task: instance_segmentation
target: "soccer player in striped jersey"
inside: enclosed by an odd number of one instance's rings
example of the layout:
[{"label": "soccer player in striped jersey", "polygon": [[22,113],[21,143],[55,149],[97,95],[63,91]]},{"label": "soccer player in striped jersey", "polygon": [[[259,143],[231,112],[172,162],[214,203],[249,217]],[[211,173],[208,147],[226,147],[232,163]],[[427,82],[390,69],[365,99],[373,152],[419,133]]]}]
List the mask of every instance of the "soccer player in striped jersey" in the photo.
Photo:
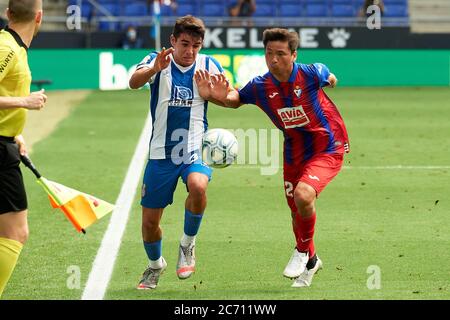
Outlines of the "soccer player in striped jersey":
[{"label": "soccer player in striped jersey", "polygon": [[42,0],[9,0],[7,14],[9,25],[0,31],[0,297],[14,269],[24,244],[28,237],[27,208],[27,199],[20,166],[20,155],[26,155],[25,141],[21,134],[25,124],[28,110],[40,110],[45,104],[47,98],[43,91],[30,93],[31,75],[28,63],[27,51],[41,24],[42,18]]},{"label": "soccer player in striped jersey", "polygon": [[291,211],[293,231],[296,239],[296,246],[290,260],[283,273],[286,277],[294,279],[293,287],[310,286],[314,274],[322,267],[322,263],[316,254],[313,239],[316,217],[315,201],[322,190],[339,172],[343,163],[343,154],[349,151],[348,135],[342,118],[337,108],[322,88],[327,86],[336,87],[337,79],[324,64],[318,63],[309,65],[296,63],[299,40],[298,34],[281,28],[265,29],[263,36],[266,63],[269,70],[265,75],[254,78],[238,91],[229,87],[228,82],[223,75],[213,76],[204,71],[198,71],[195,76],[201,94],[206,100],[220,101],[223,106],[237,108],[244,104],[255,104],[268,115],[276,127],[284,133],[284,184],[286,198]]},{"label": "soccer player in striped jersey", "polygon": [[195,240],[206,206],[206,191],[208,183],[211,178],[212,169],[203,162],[201,157],[202,137],[207,128],[207,102],[198,94],[198,90],[193,78],[196,70],[207,70],[212,74],[220,74],[224,70],[214,58],[199,53],[203,43],[205,28],[203,21],[189,15],[177,19],[170,40],[172,47],[158,52],[150,53],[137,67],[129,82],[130,87],[134,89],[142,87],[145,83],[150,83],[151,98],[150,109],[152,124],[149,158],[145,171],[142,190],[142,231],[145,250],[150,261],[138,285],[138,289],[151,289],[156,288],[160,275],[168,265],[162,255],[162,233],[160,222],[165,207],[173,202],[173,194],[180,176],[187,187],[188,195],[185,203],[184,232],[180,242],[178,261],[176,271],[179,279],[189,278],[195,270]]}]

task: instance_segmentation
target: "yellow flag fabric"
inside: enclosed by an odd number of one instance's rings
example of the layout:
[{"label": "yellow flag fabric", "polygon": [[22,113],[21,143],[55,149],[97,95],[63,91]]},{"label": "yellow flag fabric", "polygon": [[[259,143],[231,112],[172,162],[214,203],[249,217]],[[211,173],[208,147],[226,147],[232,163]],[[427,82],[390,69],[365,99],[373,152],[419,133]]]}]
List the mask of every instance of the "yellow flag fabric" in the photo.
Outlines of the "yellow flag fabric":
[{"label": "yellow flag fabric", "polygon": [[72,223],[78,232],[83,231],[94,222],[109,213],[114,209],[114,205],[88,194],[72,189],[60,184],[41,177],[38,179],[38,183],[41,184],[49,196],[50,202],[53,208],[60,208]]}]

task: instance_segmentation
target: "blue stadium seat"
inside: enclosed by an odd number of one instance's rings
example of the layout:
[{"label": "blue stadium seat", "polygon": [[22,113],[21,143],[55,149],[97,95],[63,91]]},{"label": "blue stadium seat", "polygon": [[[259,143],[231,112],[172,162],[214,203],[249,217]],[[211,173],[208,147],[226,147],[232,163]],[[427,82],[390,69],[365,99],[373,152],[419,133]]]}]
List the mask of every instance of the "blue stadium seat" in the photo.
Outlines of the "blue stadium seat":
[{"label": "blue stadium seat", "polygon": [[386,5],[385,4],[384,16],[387,17],[407,17],[408,15],[408,7],[404,5],[395,5],[393,4],[388,6]]},{"label": "blue stadium seat", "polygon": [[[115,31],[119,29],[120,25],[118,22],[114,22],[102,21],[100,23],[99,21],[98,29],[104,31]],[[109,2],[110,3],[105,3],[101,4],[102,7],[111,13],[112,16],[118,16],[120,13],[120,7],[117,3],[113,3]],[[96,9],[96,16],[100,17],[104,17],[105,15],[100,10]]]},{"label": "blue stadium seat", "polygon": [[330,0],[329,2],[332,4],[342,4],[353,5],[354,3],[358,3],[358,5],[362,6],[364,2],[364,0],[357,1],[351,0]]},{"label": "blue stadium seat", "polygon": [[256,10],[253,15],[253,16],[260,17],[265,17],[276,16],[277,12],[276,7],[274,3],[260,3],[258,2],[256,6]]},{"label": "blue stadium seat", "polygon": [[279,8],[279,16],[282,17],[300,17],[302,13],[302,5],[299,3],[295,4],[291,2],[281,2]]},{"label": "blue stadium seat", "polygon": [[89,3],[83,3],[81,9],[81,13],[82,17],[89,17],[93,11],[93,8],[91,4]]},{"label": "blue stadium seat", "polygon": [[[101,5],[110,4],[114,4],[119,5],[119,1],[117,0],[95,0]],[[85,1],[83,2],[87,2],[89,1]]]},{"label": "blue stadium seat", "polygon": [[[256,4],[257,7],[260,4],[274,4],[278,5],[277,0],[255,0]],[[234,2],[236,2],[235,0]]]},{"label": "blue stadium seat", "polygon": [[177,16],[184,16],[190,14],[195,16],[198,15],[196,3],[193,3],[192,1],[184,3],[181,3],[179,0],[178,3]]},{"label": "blue stadium seat", "polygon": [[392,4],[403,5],[407,6],[408,2],[408,0],[385,0],[383,1],[385,6],[392,5]]},{"label": "blue stadium seat", "polygon": [[173,17],[174,16],[182,16],[190,14],[195,16],[200,14],[199,13],[200,1],[198,0],[176,0],[177,6],[176,14],[172,12]]},{"label": "blue stadium seat", "polygon": [[224,2],[222,0],[221,2],[217,1],[204,1],[202,6],[201,7],[201,12],[200,12],[202,16],[213,16],[222,17],[227,15],[227,10]]},{"label": "blue stadium seat", "polygon": [[306,17],[324,17],[328,16],[328,6],[324,4],[309,4],[309,3],[305,6],[305,10],[304,12]]},{"label": "blue stadium seat", "polygon": [[332,0],[300,0],[302,3],[307,4],[321,4],[326,5]]},{"label": "blue stadium seat", "polygon": [[98,30],[103,31],[116,31],[120,30],[120,24],[117,22],[112,22],[101,21],[98,25]]},{"label": "blue stadium seat", "polygon": [[136,2],[134,3],[126,4],[123,8],[123,15],[126,16],[145,16],[149,15],[147,4],[143,2]]},{"label": "blue stadium seat", "polygon": [[169,16],[176,15],[176,11],[175,13],[170,6],[165,5],[161,5],[160,8],[161,16]]},{"label": "blue stadium seat", "polygon": [[331,8],[331,16],[334,17],[352,17],[356,16],[356,14],[353,5],[347,4],[333,4]]}]

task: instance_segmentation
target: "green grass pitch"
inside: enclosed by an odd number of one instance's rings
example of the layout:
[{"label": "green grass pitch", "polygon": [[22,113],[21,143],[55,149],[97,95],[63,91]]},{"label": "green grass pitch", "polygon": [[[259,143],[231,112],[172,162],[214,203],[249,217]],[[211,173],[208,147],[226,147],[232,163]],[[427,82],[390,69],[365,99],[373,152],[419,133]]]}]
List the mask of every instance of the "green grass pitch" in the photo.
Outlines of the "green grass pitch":
[{"label": "green grass pitch", "polygon": [[[139,292],[135,287],[147,263],[141,237],[141,215],[138,197],[134,203],[105,299],[112,299],[361,299],[450,299],[448,251],[450,247],[449,197],[450,189],[449,88],[339,88],[327,91],[341,111],[349,132],[352,152],[345,157],[345,168],[323,192],[317,202],[317,219],[315,240],[317,251],[324,263],[324,269],[317,274],[310,288],[291,288],[291,280],[283,278],[282,272],[291,255],[294,245],[289,213],[284,194],[281,168],[275,175],[261,176],[258,166],[235,165],[225,169],[215,169],[208,191],[208,205],[197,241],[197,271],[191,279],[179,281],[175,272],[178,243],[182,233],[186,192],[183,183],[179,182],[173,205],[166,208],[162,223],[163,233],[163,254],[169,265],[156,290]],[[61,123],[51,136],[37,144],[31,157],[42,174],[47,178],[112,202],[116,200],[144,122],[148,108],[148,91],[94,92],[67,118]],[[79,234],[59,211],[51,209],[44,192],[27,169],[23,168],[28,193],[30,237],[2,299],[80,299],[104,232],[109,222],[109,215],[88,228],[86,235]],[[254,106],[245,106],[238,110],[230,110],[210,105],[208,112],[210,127],[272,129],[272,125],[264,113]],[[369,290],[373,267],[380,271],[380,286]],[[73,285],[73,267],[80,271],[80,286]]]}]

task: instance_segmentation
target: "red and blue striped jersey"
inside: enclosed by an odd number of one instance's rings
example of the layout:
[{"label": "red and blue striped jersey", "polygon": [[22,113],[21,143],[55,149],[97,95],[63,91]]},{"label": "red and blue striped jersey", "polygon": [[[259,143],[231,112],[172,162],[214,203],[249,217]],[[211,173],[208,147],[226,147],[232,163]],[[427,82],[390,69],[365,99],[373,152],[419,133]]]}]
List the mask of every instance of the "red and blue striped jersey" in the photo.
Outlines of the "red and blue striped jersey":
[{"label": "red and blue striped jersey", "polygon": [[280,82],[269,72],[262,76],[255,77],[239,90],[240,101],[244,104],[255,104],[263,110],[273,122],[284,134],[284,158],[287,163],[303,162],[320,153],[343,153],[349,151],[348,134],[343,120],[336,106],[321,88],[329,84],[328,79],[330,72],[326,66],[320,63],[310,65],[294,63],[293,70],[288,82]]}]

